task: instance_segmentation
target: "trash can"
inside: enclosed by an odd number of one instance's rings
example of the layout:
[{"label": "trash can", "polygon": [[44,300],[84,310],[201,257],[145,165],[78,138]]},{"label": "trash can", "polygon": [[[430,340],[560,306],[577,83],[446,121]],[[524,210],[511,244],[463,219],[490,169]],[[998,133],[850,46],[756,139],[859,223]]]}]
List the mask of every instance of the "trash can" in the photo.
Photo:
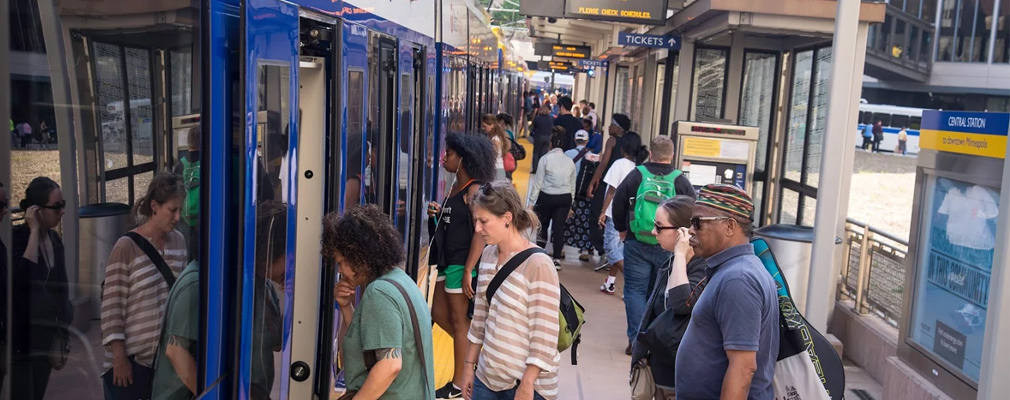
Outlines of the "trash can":
[{"label": "trash can", "polygon": [[[810,227],[796,225],[776,224],[759,228],[754,231],[754,238],[764,239],[768,244],[789,287],[794,302],[800,311],[805,310],[805,302],[807,294],[814,229]],[[841,239],[836,237],[836,246],[842,243]]]},{"label": "trash can", "polygon": [[80,253],[78,278],[80,286],[80,295],[89,297],[90,303],[88,309],[91,313],[93,320],[101,317],[101,285],[105,277],[105,271],[109,256],[117,240],[129,230],[132,224],[131,213],[131,207],[121,203],[100,203],[80,207],[79,212],[79,226],[80,238],[79,249]]}]

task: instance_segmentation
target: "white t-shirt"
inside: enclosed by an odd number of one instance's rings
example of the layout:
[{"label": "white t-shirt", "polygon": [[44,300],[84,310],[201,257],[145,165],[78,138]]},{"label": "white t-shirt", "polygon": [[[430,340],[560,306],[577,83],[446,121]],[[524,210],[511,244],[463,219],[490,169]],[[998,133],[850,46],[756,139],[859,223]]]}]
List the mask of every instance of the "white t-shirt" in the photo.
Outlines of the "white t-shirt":
[{"label": "white t-shirt", "polygon": [[951,244],[978,250],[993,250],[995,241],[994,232],[987,226],[987,221],[998,216],[998,204],[988,190],[980,186],[970,186],[963,194],[957,187],[952,187],[945,196],[938,210],[938,214],[947,215],[946,235]]},{"label": "white t-shirt", "polygon": [[[634,162],[625,158],[621,158],[615,162],[607,172],[603,180],[607,184],[615,189],[620,185],[629,173],[637,167]],[[613,202],[611,202],[606,211],[605,215],[612,218],[612,208]]]}]

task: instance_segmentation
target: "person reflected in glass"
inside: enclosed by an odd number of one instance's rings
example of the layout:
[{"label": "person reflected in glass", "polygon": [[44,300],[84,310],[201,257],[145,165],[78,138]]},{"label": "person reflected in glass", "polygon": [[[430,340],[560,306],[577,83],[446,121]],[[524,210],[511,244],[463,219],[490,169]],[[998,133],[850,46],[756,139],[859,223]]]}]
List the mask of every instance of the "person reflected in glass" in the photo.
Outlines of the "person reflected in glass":
[{"label": "person reflected in glass", "polygon": [[454,366],[453,379],[437,391],[438,398],[458,398],[461,392],[462,376],[465,367],[463,362],[467,346],[466,336],[470,326],[469,315],[469,301],[474,295],[472,281],[476,276],[475,268],[485,244],[481,236],[475,234],[469,201],[476,193],[480,184],[492,181],[494,177],[494,152],[490,140],[476,135],[448,134],[445,140],[446,149],[441,163],[445,171],[456,176],[443,203],[430,202],[427,209],[429,234],[433,238],[428,263],[437,266],[437,278],[431,311],[434,322],[453,338],[453,354]]},{"label": "person reflected in glass", "polygon": [[170,291],[166,306],[165,317],[154,367],[155,371],[153,385],[152,400],[190,400],[197,394],[197,341],[199,337],[199,260],[192,260],[180,275]]},{"label": "person reflected in glass", "polygon": [[67,329],[73,317],[73,310],[69,299],[63,240],[55,229],[60,226],[66,204],[60,186],[48,177],[37,177],[31,181],[20,204],[20,208],[25,212],[24,223],[15,227],[12,232],[13,251],[12,296],[12,341],[11,398],[39,400],[44,397],[52,369],[62,369],[69,354],[69,337]]},{"label": "person reflected in glass", "polygon": [[[344,368],[348,392],[340,399],[435,399],[431,319],[426,302],[413,279],[400,268],[405,258],[402,239],[387,216],[374,205],[366,205],[348,210],[341,216],[335,213],[328,214],[323,221],[323,254],[337,262],[340,275],[335,294],[342,320],[338,338],[340,345],[339,358]],[[353,301],[358,287],[363,288],[360,302],[356,306]]]},{"label": "person reflected in glass", "polygon": [[287,243],[286,238],[288,209],[286,204],[275,200],[259,202],[256,206],[256,244],[254,287],[253,334],[251,381],[250,397],[254,400],[265,400],[270,398],[275,382],[274,353],[282,351],[283,306],[282,302],[286,272]]},{"label": "person reflected in glass", "polygon": [[182,177],[186,190],[186,198],[181,213],[181,220],[185,226],[183,233],[187,240],[189,256],[191,260],[199,257],[199,233],[200,183],[201,169],[200,158],[201,131],[199,125],[187,129],[187,142],[188,150],[185,156],[181,157],[173,172]]},{"label": "person reflected in glass", "polygon": [[488,286],[500,269],[519,253],[538,246],[528,240],[526,232],[537,229],[539,223],[535,214],[523,206],[519,195],[510,183],[500,181],[482,185],[472,202],[473,212],[476,218],[475,230],[488,244],[482,254],[472,323],[468,335],[469,343],[463,376],[463,397],[468,400],[535,400],[556,400],[558,395],[558,375],[561,357],[558,350],[560,286],[558,274],[550,257],[541,253],[532,254],[505,278],[491,302],[486,299]]},{"label": "person reflected in glass", "polygon": [[495,114],[485,114],[482,118],[481,123],[483,131],[491,141],[494,149],[495,171],[495,180],[507,180],[506,170],[504,164],[504,158],[511,148],[511,143],[508,139],[506,132],[498,122]]},{"label": "person reflected in glass", "polygon": [[[170,282],[183,270],[188,260],[186,243],[182,234],[176,229],[181,217],[181,210],[187,195],[183,177],[162,171],[152,179],[145,195],[136,202],[133,214],[139,225],[131,231],[139,237],[124,236],[118,239],[109,256],[103,291],[101,312],[102,343],[105,348],[105,355],[103,380],[106,400],[123,400],[150,399],[154,375],[153,363],[158,349],[166,303],[171,286]],[[156,254],[149,254],[141,244],[151,246]]]}]

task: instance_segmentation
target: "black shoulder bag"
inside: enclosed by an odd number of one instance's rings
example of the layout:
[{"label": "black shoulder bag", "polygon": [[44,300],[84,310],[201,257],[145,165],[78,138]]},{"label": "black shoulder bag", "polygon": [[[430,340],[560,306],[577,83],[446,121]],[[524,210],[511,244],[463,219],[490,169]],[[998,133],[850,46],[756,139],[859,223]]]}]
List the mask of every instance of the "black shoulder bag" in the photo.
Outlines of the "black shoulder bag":
[{"label": "black shoulder bag", "polygon": [[162,256],[148,240],[139,234],[131,231],[126,233],[125,235],[134,241],[154,264],[158,269],[170,289],[171,289],[177,279]]}]

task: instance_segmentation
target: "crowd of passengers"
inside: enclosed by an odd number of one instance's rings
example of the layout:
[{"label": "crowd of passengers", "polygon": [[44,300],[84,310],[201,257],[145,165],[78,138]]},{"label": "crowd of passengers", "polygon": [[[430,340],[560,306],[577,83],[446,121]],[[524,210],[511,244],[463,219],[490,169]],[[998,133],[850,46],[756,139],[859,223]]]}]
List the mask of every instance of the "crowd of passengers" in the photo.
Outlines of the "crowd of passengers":
[{"label": "crowd of passengers", "polygon": [[[674,173],[674,145],[669,137],[658,135],[645,147],[626,115],[613,114],[606,143],[589,146],[598,120],[593,112],[573,133],[562,124],[551,124],[546,151],[537,147],[528,196],[518,194],[501,163],[516,141],[502,119],[490,114],[484,121],[486,135],[447,134],[441,166],[453,177],[444,199],[427,205],[428,228],[432,238],[429,260],[438,270],[431,309],[416,284],[404,271],[405,252],[400,233],[375,205],[350,205],[344,212],[327,214],[323,220],[322,253],[340,269],[334,295],[341,314],[338,363],[344,374],[347,390],[340,399],[556,399],[566,395],[559,392],[559,274],[565,243],[579,249],[585,263],[595,249],[610,272],[600,291],[614,294],[617,274],[623,272],[628,344],[624,351],[631,356],[633,371],[649,365],[658,399],[773,399],[772,380],[779,339],[776,286],[749,244],[753,205],[747,193],[731,185],[707,185],[697,193],[684,176],[673,174],[676,193],[655,211],[651,232],[630,230],[638,188],[646,181]],[[103,380],[106,400],[189,399],[197,396],[198,264],[187,243],[187,196],[195,188],[186,171],[157,173],[133,209],[138,225],[117,241],[109,257],[101,302],[102,344],[105,350]],[[19,204],[25,220],[12,231],[12,285],[0,284],[0,289],[12,288],[12,399],[43,399],[51,373],[65,366],[70,349],[68,333],[73,314],[59,228],[66,204],[57,182],[40,176],[29,184]],[[250,398],[270,399],[274,378],[273,353],[281,350],[282,317],[275,287],[284,287],[285,242],[287,214],[286,204],[266,198],[257,205],[257,237],[255,286],[256,302]],[[442,387],[435,387],[431,324],[439,325],[453,339],[453,378]],[[522,129],[537,144],[552,105],[546,98],[537,112],[530,92]],[[550,237],[551,251],[531,254],[504,281],[490,302],[486,297],[489,283],[510,259],[527,249],[547,246]],[[0,184],[0,219],[9,209],[9,192]],[[557,99],[561,116],[571,116],[572,100],[564,96]],[[0,241],[0,266],[6,272],[6,246]]]}]

